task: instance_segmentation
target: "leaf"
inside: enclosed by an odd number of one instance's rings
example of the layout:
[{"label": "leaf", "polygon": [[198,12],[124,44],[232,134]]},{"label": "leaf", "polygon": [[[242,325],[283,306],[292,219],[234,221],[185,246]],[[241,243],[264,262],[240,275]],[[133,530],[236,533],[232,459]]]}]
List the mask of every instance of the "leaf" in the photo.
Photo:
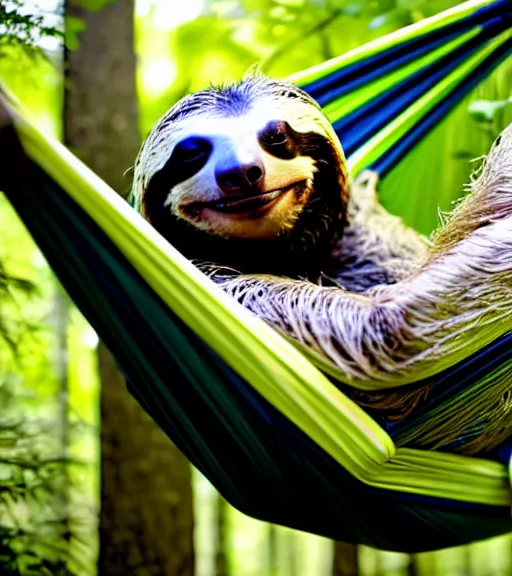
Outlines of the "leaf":
[{"label": "leaf", "polygon": [[96,12],[101,10],[110,4],[114,3],[117,0],[76,0],[75,4],[84,8],[90,12]]},{"label": "leaf", "polygon": [[276,4],[287,7],[296,7],[304,5],[305,1],[306,0],[275,0]]},{"label": "leaf", "polygon": [[497,112],[512,104],[512,98],[505,100],[476,100],[471,103],[468,109],[469,114],[478,122],[492,122],[496,117]]},{"label": "leaf", "polygon": [[[339,6],[343,8],[343,14],[347,16],[354,17],[360,17],[363,11],[364,5],[361,3],[356,2],[344,3],[344,2]],[[338,6],[335,2],[332,5],[334,9]]]},{"label": "leaf", "polygon": [[416,10],[420,8],[425,4],[425,0],[398,0],[397,3],[397,7],[410,11]]},{"label": "leaf", "polygon": [[64,37],[65,46],[71,51],[76,51],[79,47],[79,34],[86,30],[86,26],[85,22],[81,19],[77,17],[68,15],[65,19],[65,39]]},{"label": "leaf", "polygon": [[385,33],[407,25],[411,23],[411,18],[409,13],[405,10],[397,8],[380,14],[371,20],[367,27],[371,30],[378,30],[380,34],[385,34]]}]

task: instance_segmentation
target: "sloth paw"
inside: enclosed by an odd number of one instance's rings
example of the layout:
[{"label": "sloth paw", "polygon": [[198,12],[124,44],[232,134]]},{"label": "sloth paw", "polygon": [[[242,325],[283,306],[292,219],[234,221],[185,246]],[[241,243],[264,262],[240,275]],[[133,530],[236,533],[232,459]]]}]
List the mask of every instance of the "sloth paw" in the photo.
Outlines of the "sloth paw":
[{"label": "sloth paw", "polygon": [[375,204],[379,204],[378,193],[378,189],[379,177],[378,173],[370,170],[364,170],[355,179],[352,191],[352,201],[361,209],[364,205],[370,210]]},{"label": "sloth paw", "polygon": [[359,188],[371,193],[377,193],[378,186],[379,182],[379,175],[377,172],[369,170],[364,170],[355,178],[355,187]]}]

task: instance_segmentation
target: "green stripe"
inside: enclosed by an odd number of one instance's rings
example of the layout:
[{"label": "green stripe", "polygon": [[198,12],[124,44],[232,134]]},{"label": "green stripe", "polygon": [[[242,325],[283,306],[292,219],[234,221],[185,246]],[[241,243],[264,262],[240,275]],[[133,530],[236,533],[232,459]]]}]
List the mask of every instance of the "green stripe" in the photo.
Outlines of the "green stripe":
[{"label": "green stripe", "polygon": [[356,174],[374,162],[405,135],[414,125],[426,115],[458,86],[464,82],[465,78],[472,72],[489,56],[500,46],[512,37],[512,30],[507,30],[478,51],[447,76],[428,92],[415,102],[397,118],[390,123],[348,158],[349,169],[352,174]]},{"label": "green stripe", "polygon": [[403,449],[396,450],[389,436],[367,415],[335,387],[303,356],[274,331],[234,302],[176,251],[144,220],[113,191],[58,142],[38,131],[19,103],[9,96],[10,107],[15,111],[16,125],[26,151],[99,225],[169,307],[218,354],[252,386],[355,477],[369,485],[406,492],[492,505],[510,505],[508,477],[505,467],[493,462],[455,455]]},{"label": "green stripe", "polygon": [[466,2],[450,9],[384,36],[357,48],[347,53],[306,70],[299,72],[288,77],[289,81],[302,85],[308,84],[326,76],[344,67],[391,48],[409,40],[420,37],[453,23],[464,19],[483,7],[492,4],[494,0],[476,0]]},{"label": "green stripe", "polygon": [[398,84],[415,73],[429,66],[443,57],[451,53],[464,44],[476,36],[481,32],[481,28],[478,27],[443,45],[435,50],[405,66],[401,67],[397,70],[377,79],[354,91],[347,93],[330,103],[324,106],[323,109],[329,120],[333,123],[369,102],[379,95],[385,92],[390,88]]}]

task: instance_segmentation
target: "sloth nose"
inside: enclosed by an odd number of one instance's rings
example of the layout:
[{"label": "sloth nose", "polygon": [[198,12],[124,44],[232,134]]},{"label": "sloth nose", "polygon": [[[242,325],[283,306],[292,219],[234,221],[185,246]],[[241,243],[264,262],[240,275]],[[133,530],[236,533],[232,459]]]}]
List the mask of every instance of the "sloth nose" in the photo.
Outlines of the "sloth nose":
[{"label": "sloth nose", "polygon": [[241,165],[233,166],[227,169],[220,169],[216,170],[215,176],[218,184],[222,191],[227,194],[231,194],[249,191],[256,192],[263,188],[264,176],[264,168],[262,163],[256,161],[246,165]]}]

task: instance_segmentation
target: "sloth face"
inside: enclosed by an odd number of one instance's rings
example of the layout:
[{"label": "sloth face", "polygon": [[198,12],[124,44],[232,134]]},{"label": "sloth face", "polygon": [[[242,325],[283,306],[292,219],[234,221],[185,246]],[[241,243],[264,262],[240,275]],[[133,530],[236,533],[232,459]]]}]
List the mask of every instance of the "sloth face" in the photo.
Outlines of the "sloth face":
[{"label": "sloth face", "polygon": [[171,163],[178,182],[173,186],[164,202],[164,207],[169,209],[176,217],[184,219],[199,229],[212,234],[228,237],[262,239],[273,239],[285,230],[292,228],[310,197],[316,168],[313,160],[298,153],[300,137],[284,120],[273,120],[263,116],[260,110],[252,110],[238,118],[198,118],[175,146],[171,156]]},{"label": "sloth face", "polygon": [[[132,198],[135,207],[166,237],[177,247],[190,256],[192,242],[216,242],[219,238],[244,242],[237,244],[237,250],[252,250],[255,242],[276,242],[303,252],[310,239],[320,240],[335,219],[337,224],[343,219],[346,205],[347,180],[342,149],[330,124],[314,101],[294,85],[259,76],[252,76],[238,84],[222,88],[214,88],[193,94],[176,104],[157,124],[144,144],[135,164]],[[191,230],[201,234],[192,240]],[[224,242],[222,249],[225,257],[227,248]],[[232,242],[228,251],[234,249],[236,243]]]}]

